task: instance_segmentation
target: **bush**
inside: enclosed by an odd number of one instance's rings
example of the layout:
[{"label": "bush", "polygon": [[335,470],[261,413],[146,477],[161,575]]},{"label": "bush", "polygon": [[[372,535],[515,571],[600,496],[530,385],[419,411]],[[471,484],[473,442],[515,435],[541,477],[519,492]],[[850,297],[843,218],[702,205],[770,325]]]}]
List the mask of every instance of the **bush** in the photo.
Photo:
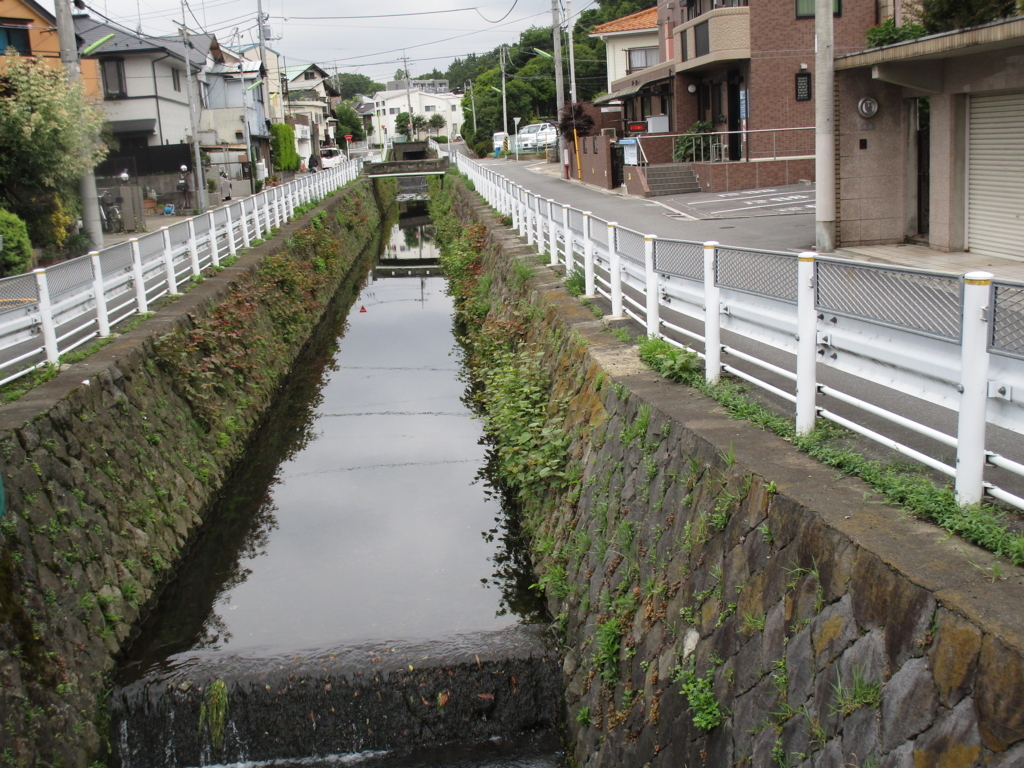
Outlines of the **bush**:
[{"label": "bush", "polygon": [[437,143],[444,144],[449,142],[448,136],[444,135],[439,135],[434,137],[434,139]]},{"label": "bush", "polygon": [[0,276],[7,276],[19,274],[26,272],[31,264],[32,258],[32,250],[25,222],[15,214],[0,208],[0,234],[3,238],[3,249],[0,253]]},{"label": "bush", "polygon": [[1012,16],[1017,12],[1017,0],[921,0],[919,7],[909,9],[906,15],[913,21],[921,25],[928,34],[972,27],[988,23]]},{"label": "bush", "polygon": [[488,139],[477,142],[473,147],[473,148],[479,158],[484,158],[490,156],[493,152],[493,142]]},{"label": "bush", "polygon": [[714,125],[709,121],[696,121],[686,134],[676,137],[673,152],[673,162],[683,162],[706,161],[711,160],[711,144],[707,137],[698,138],[698,134],[706,134],[714,132]]},{"label": "bush", "polygon": [[294,128],[286,124],[280,123],[271,125],[272,138],[271,147],[274,165],[279,170],[299,170],[302,161],[295,148]]},{"label": "bush", "polygon": [[897,27],[894,19],[890,18],[878,26],[866,30],[866,47],[878,47],[919,38],[927,33],[926,29],[919,24],[909,23]]}]

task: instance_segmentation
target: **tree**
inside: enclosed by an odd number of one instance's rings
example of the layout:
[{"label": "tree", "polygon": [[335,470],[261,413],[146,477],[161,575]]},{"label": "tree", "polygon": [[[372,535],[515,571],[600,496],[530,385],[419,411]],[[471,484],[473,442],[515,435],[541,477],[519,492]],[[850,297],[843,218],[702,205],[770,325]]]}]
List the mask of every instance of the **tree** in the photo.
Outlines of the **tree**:
[{"label": "tree", "polygon": [[363,141],[365,137],[362,118],[358,114],[350,105],[342,103],[335,110],[335,116],[338,121],[336,132],[336,136],[352,135],[354,141]]},{"label": "tree", "polygon": [[415,77],[414,79],[426,80],[435,79],[445,79],[446,75],[435,67],[431,72],[421,75]]},{"label": "tree", "polygon": [[588,137],[594,129],[595,123],[593,117],[584,110],[582,104],[577,103],[564,110],[558,125],[559,132],[568,142],[572,142],[578,137]]},{"label": "tree", "polygon": [[396,70],[394,76],[394,80],[406,80],[407,76],[406,70],[400,68]]},{"label": "tree", "polygon": [[412,129],[412,136],[409,131],[410,121],[410,117],[408,112],[400,112],[396,117],[396,132],[412,140],[419,137],[420,133],[427,129],[428,125],[427,119],[422,115],[413,114],[411,119]]},{"label": "tree", "polygon": [[294,128],[286,124],[280,123],[271,125],[271,150],[273,165],[280,170],[299,170],[302,161],[295,148]]},{"label": "tree", "polygon": [[105,118],[101,110],[87,101],[81,82],[69,81],[62,69],[52,68],[35,59],[23,59],[8,49],[6,70],[0,78],[0,194],[7,208],[26,222],[30,238],[38,246],[62,246],[68,234],[68,228],[79,211],[78,183],[83,171],[97,164],[106,156],[107,149],[99,137]]},{"label": "tree", "polygon": [[428,119],[428,127],[438,134],[447,124],[445,117],[439,113],[435,113]]},{"label": "tree", "polygon": [[26,224],[15,214],[0,208],[0,235],[3,239],[3,249],[0,255],[0,276],[6,276],[20,274],[26,271],[31,264],[32,256],[32,251]]},{"label": "tree", "polygon": [[929,34],[976,26],[1014,15],[1017,11],[1017,0],[920,0],[918,7],[911,7],[905,14],[910,20],[919,23]]},{"label": "tree", "polygon": [[384,90],[385,85],[374,81],[366,75],[345,73],[335,75],[328,81],[338,92],[343,101],[349,101],[359,94],[369,95]]},{"label": "tree", "polygon": [[422,115],[413,114],[412,119],[412,127],[416,137],[419,138],[421,133],[428,129],[428,120]]}]

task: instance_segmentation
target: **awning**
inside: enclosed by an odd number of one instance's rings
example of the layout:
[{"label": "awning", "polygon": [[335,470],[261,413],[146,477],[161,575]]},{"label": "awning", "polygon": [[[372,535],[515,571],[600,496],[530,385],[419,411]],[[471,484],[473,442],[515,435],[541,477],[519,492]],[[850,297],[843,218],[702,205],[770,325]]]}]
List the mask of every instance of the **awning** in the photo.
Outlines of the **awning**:
[{"label": "awning", "polygon": [[592,102],[596,105],[606,103],[636,94],[641,90],[642,86],[631,86],[620,90],[612,92],[603,96],[599,97]]},{"label": "awning", "polygon": [[107,122],[105,127],[114,135],[141,134],[151,134],[155,133],[156,123],[155,117],[148,119],[142,119],[111,121]]}]

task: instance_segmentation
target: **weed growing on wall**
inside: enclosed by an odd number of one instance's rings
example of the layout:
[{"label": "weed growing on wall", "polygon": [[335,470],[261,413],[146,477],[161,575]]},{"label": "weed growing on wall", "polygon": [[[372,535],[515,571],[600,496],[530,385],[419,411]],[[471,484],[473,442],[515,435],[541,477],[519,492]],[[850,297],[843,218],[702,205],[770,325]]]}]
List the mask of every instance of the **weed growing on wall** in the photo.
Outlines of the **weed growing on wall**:
[{"label": "weed growing on wall", "polygon": [[796,436],[794,421],[773,412],[748,396],[746,386],[724,379],[712,386],[705,381],[701,364],[694,353],[680,349],[663,340],[651,338],[641,343],[638,354],[644,363],[667,378],[692,387],[722,404],[733,418],[746,420],[791,442],[799,449],[825,464],[862,479],[885,497],[887,502],[905,507],[913,513],[994,553],[1009,558],[1015,565],[1024,565],[1024,536],[1013,532],[1001,519],[1001,512],[988,504],[960,507],[951,488],[937,486],[921,469],[903,462],[884,462],[870,459],[852,450],[836,445],[836,439],[847,433],[833,423],[821,421],[813,432],[805,436]]},{"label": "weed growing on wall", "polygon": [[686,697],[693,719],[694,725],[704,731],[709,731],[721,724],[726,716],[715,697],[713,687],[714,670],[710,668],[704,677],[698,676],[692,667],[677,667],[674,671],[673,679],[680,684],[680,694]]}]

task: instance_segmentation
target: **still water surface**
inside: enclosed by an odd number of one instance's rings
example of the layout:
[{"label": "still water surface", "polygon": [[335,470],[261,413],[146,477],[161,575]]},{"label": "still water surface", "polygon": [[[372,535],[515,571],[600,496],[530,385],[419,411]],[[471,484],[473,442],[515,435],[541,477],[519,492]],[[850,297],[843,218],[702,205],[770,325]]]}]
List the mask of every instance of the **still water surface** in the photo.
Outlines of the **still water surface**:
[{"label": "still water surface", "polygon": [[[373,641],[433,639],[471,631],[499,629],[520,620],[506,605],[527,613],[521,602],[505,600],[495,570],[508,570],[508,554],[502,552],[501,505],[476,478],[487,458],[480,423],[462,401],[466,386],[460,378],[461,353],[452,334],[452,306],[441,277],[388,277],[369,282],[356,298],[345,325],[339,321],[324,349],[297,369],[281,400],[210,519],[209,530],[193,549],[132,651],[120,677],[122,684],[155,669],[187,665],[189,658],[209,662],[220,654],[266,657]],[[411,234],[396,229],[392,242],[398,248],[414,245]],[[429,229],[419,226],[417,237],[429,237]]]}]

